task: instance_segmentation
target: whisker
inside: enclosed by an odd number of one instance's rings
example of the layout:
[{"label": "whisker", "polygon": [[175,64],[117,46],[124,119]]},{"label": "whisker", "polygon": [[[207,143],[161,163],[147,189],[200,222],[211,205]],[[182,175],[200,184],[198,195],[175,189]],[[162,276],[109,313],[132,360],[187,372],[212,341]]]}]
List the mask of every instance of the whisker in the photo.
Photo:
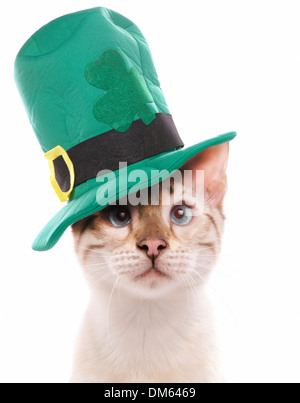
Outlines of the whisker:
[{"label": "whisker", "polygon": [[107,263],[97,263],[99,264],[84,265],[84,268],[97,267],[95,266],[100,267],[107,266]]},{"label": "whisker", "polygon": [[[220,250],[220,246],[218,245],[217,245],[213,247],[208,247],[202,248],[201,245],[202,244],[198,245],[199,246],[201,247],[201,251],[208,250],[215,250],[219,248]],[[233,256],[231,254],[227,254],[222,251],[222,255],[224,256],[231,257]]]},{"label": "whisker", "polygon": [[[211,273],[216,273],[224,276],[234,281],[238,281],[235,278],[230,275],[226,273],[224,273],[218,270],[213,268],[209,268],[199,264],[199,265],[196,266],[202,269],[206,269],[205,270],[213,272]],[[197,271],[196,273],[198,274]]]},{"label": "whisker", "polygon": [[218,260],[217,265],[222,265],[224,267],[233,271],[239,271],[238,268],[235,268],[232,266],[227,265],[227,262],[226,264],[224,263],[220,260]]},{"label": "whisker", "polygon": [[90,252],[91,255],[94,251],[96,256],[97,254],[97,258],[99,254],[100,257],[105,257],[107,258],[112,256],[114,252],[110,252],[112,253],[108,252],[102,253],[96,251],[90,250],[85,250],[85,252]]},{"label": "whisker", "polygon": [[206,256],[204,257],[199,257],[195,260],[199,261],[203,261],[212,260],[213,257],[214,259],[214,256]]},{"label": "whisker", "polygon": [[[216,266],[220,265],[224,267],[233,271],[238,271],[238,269],[233,267],[234,266],[229,266],[221,261],[221,260],[218,259],[216,263]],[[197,258],[197,261],[203,261],[201,262],[205,261],[213,259],[212,258],[212,256],[207,255],[205,256],[201,256]]]},{"label": "whisker", "polygon": [[225,273],[221,271],[214,269],[213,268],[212,273],[216,273],[225,277],[235,282],[237,282],[237,279],[227,273]]},{"label": "whisker", "polygon": [[116,289],[119,280],[120,280],[119,276],[114,283],[110,297],[108,302],[107,313],[107,331],[108,339],[112,342],[110,335],[109,328],[109,315],[110,307],[112,300],[114,292]]},{"label": "whisker", "polygon": [[95,284],[99,284],[101,283],[107,278],[111,276],[111,273],[106,273],[105,275],[97,280],[96,280]]},{"label": "whisker", "polygon": [[195,281],[189,273],[187,273],[187,275],[195,286],[196,286],[196,282]]},{"label": "whisker", "polygon": [[189,274],[190,273],[186,273],[186,278],[187,280],[191,290],[195,298],[195,292],[196,288],[194,284],[195,284],[194,280],[192,278]]},{"label": "whisker", "polygon": [[97,273],[104,272],[108,270],[105,268],[98,268],[100,269],[94,268],[96,269],[88,269],[88,274]]},{"label": "whisker", "polygon": [[201,247],[201,250],[215,250],[217,247],[217,245],[212,247],[202,247],[202,245],[201,244],[197,245]]},{"label": "whisker", "polygon": [[217,292],[215,288],[208,283],[207,284],[206,279],[194,270],[192,272],[198,275],[206,284],[215,294],[226,307],[230,313],[234,318],[236,321],[236,317],[234,313],[229,305],[220,294],[221,293]]},{"label": "whisker", "polygon": [[121,274],[120,279],[117,286],[118,294],[119,303],[121,304],[120,291],[120,287],[119,287],[121,282],[123,279],[125,275],[123,274]]},{"label": "whisker", "polygon": [[[76,246],[75,249],[80,249],[86,251],[94,252],[98,254],[109,256],[111,256],[111,253],[107,252],[105,252],[101,251],[103,252],[97,251],[96,247],[95,249],[93,249],[84,247]],[[99,247],[100,249],[100,246]]]},{"label": "whisker", "polygon": [[77,248],[85,250],[93,251],[101,248],[105,246],[100,244],[98,245],[95,244],[95,245],[90,244],[89,247],[77,246]]},{"label": "whisker", "polygon": [[183,278],[185,287],[186,295],[186,309],[188,309],[190,305],[190,299],[189,284],[186,277],[186,274],[184,274]]},{"label": "whisker", "polygon": [[[197,259],[211,259],[213,256],[214,258],[216,254],[207,254],[207,253],[205,254],[199,253],[199,257],[198,255]],[[220,255],[220,259],[221,258],[224,256],[222,252]],[[218,262],[222,263],[219,259]]]}]

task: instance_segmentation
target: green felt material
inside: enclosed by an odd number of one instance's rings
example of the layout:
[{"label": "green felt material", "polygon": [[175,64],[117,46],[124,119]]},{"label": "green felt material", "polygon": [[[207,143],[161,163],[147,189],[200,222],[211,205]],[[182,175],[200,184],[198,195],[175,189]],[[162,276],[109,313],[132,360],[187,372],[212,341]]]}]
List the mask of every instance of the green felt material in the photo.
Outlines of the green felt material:
[{"label": "green felt material", "polygon": [[125,132],[129,129],[137,114],[147,126],[157,117],[146,104],[154,102],[153,98],[147,87],[145,80],[135,66],[129,71],[127,71],[126,65],[121,55],[116,50],[108,50],[97,60],[88,66],[85,73],[85,77],[90,84],[97,88],[108,91],[98,99],[94,106],[93,111],[95,118],[99,121],[107,124],[117,131],[121,132]]},{"label": "green felt material", "polygon": [[[18,54],[15,63],[15,79],[31,123],[44,153],[59,145],[67,150],[90,138],[112,130],[111,118],[101,122],[95,118],[93,111],[95,104],[101,95],[105,95],[106,91],[90,84],[85,77],[86,68],[108,50],[114,50],[120,54],[126,67],[126,72],[131,72],[132,81],[136,80],[135,91],[144,94],[145,99],[150,99],[146,112],[140,111],[148,123],[152,114],[161,113],[170,113],[158,79],[148,44],[142,33],[134,23],[117,13],[102,7],[98,7],[61,17],[51,22],[39,30],[27,41]],[[133,119],[138,121],[141,117],[136,114]],[[141,89],[137,91],[136,87],[141,83]],[[97,115],[100,108],[95,107]]]}]

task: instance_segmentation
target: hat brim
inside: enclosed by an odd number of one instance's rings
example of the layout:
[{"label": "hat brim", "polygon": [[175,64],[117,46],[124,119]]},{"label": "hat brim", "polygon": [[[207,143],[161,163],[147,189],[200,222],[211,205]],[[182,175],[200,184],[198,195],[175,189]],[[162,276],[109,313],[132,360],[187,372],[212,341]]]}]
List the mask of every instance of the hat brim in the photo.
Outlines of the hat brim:
[{"label": "hat brim", "polygon": [[[96,178],[81,185],[74,190],[71,200],[53,217],[43,229],[35,240],[32,246],[33,250],[38,251],[46,251],[52,249],[56,244],[69,226],[80,220],[85,218],[101,210],[110,204],[129,194],[133,191],[137,191],[136,187],[136,183],[131,185],[129,183],[125,193],[119,190],[113,192],[113,196],[110,200],[104,199],[99,201],[99,190],[102,186]],[[188,148],[167,152],[129,166],[126,171],[128,176],[134,170],[142,170],[146,172],[149,180],[139,184],[140,190],[154,185],[166,179],[173,171],[178,169],[184,165],[187,161],[202,151],[210,147],[226,143],[236,138],[236,132],[231,132],[197,144]],[[150,174],[154,171],[164,171],[164,174],[155,176]],[[111,181],[112,189],[116,189],[116,181]],[[110,183],[105,183],[106,189],[109,189]],[[120,171],[114,173],[116,177]]]}]

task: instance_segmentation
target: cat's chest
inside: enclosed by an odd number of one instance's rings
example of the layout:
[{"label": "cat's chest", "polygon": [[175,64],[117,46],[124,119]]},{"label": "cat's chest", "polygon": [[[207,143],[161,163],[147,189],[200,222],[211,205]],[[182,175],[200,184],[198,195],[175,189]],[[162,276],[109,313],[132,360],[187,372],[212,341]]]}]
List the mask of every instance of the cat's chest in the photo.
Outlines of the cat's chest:
[{"label": "cat's chest", "polygon": [[[108,350],[103,345],[101,364],[102,374],[107,375],[107,368],[111,368],[114,375],[114,379],[106,379],[112,382],[116,379],[120,382],[127,382],[133,379],[137,382],[179,382],[198,382],[203,380],[203,376],[208,373],[208,369],[211,364],[207,357],[208,352],[212,350],[212,334],[210,339],[197,328],[190,329],[187,333],[182,327],[181,331],[171,326],[164,325],[157,329],[133,326],[130,330],[119,335],[119,339],[110,339]],[[103,351],[107,352],[103,360]]]},{"label": "cat's chest", "polygon": [[215,368],[215,363],[210,361],[210,357],[215,360],[214,333],[210,321],[210,316],[203,301],[193,307],[189,305],[181,306],[172,304],[166,305],[142,306],[126,305],[123,298],[123,305],[111,303],[109,313],[105,304],[92,304],[86,316],[81,335],[81,341],[74,369],[75,374],[78,367],[80,376],[92,382],[176,382],[199,382],[206,381],[207,373],[212,378],[211,369]]},{"label": "cat's chest", "polygon": [[[194,362],[202,360],[203,350],[203,346],[207,344],[204,340],[207,333],[207,328],[204,332],[199,325],[197,318],[187,313],[185,315],[171,315],[170,308],[165,311],[163,310],[138,310],[132,315],[124,315],[117,320],[110,323],[108,334],[105,324],[103,324],[102,338],[106,338],[106,346],[101,348],[102,352],[107,348],[106,361],[111,364],[116,363],[119,369],[128,367],[135,368],[141,376],[144,372],[148,377],[150,373],[155,376],[159,367],[161,372],[168,374],[171,368],[181,368],[184,362],[187,366],[192,366]],[[187,362],[187,357],[190,357],[191,363]]]}]

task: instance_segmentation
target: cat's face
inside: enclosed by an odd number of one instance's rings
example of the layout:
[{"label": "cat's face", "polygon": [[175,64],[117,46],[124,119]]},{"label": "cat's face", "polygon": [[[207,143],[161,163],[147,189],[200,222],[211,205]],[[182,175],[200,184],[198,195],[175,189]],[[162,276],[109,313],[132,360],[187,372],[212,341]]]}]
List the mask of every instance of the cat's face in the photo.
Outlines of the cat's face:
[{"label": "cat's face", "polygon": [[[180,195],[174,188],[164,189],[160,186],[160,197],[158,205],[136,206],[111,206],[77,223],[73,227],[76,251],[92,288],[96,290],[107,286],[111,289],[114,285],[144,297],[149,297],[168,292],[177,288],[193,287],[205,282],[215,263],[220,252],[221,235],[223,231],[224,219],[221,207],[226,188],[224,172],[222,171],[221,178],[213,176],[215,180],[208,180],[205,185],[206,193],[204,208],[200,211],[197,203],[193,198],[190,185],[185,183]],[[203,169],[204,154],[200,162],[199,158],[190,162],[186,169]],[[169,192],[170,203],[166,206],[161,201],[165,200],[163,192]],[[188,207],[185,203],[178,205],[178,200],[188,200]],[[214,171],[220,166],[215,163]],[[207,170],[208,177],[212,174]],[[213,162],[210,156],[209,163]]]}]

